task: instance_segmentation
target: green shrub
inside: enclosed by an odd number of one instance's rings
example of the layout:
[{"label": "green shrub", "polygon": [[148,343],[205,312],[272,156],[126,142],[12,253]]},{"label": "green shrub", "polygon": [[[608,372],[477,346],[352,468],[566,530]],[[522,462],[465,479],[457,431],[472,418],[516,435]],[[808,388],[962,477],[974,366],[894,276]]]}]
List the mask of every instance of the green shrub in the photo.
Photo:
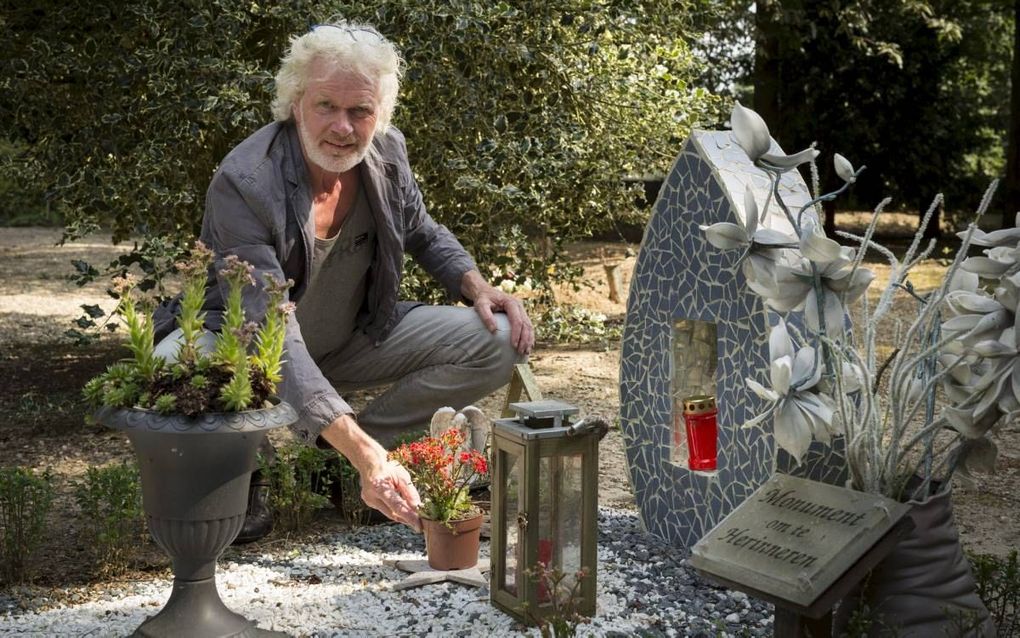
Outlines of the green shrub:
[{"label": "green shrub", "polygon": [[580,306],[554,305],[541,305],[529,311],[537,328],[537,339],[546,342],[579,344],[602,343],[608,348],[611,342],[618,342],[622,335],[622,327],[619,322],[613,323],[602,313],[591,311]]},{"label": "green shrub", "polygon": [[[0,48],[14,53],[0,61],[0,114],[10,146],[24,151],[0,156],[0,178],[33,182],[64,218],[69,237],[107,227],[118,241],[137,233],[147,238],[166,237],[174,247],[197,232],[207,186],[216,166],[231,148],[268,121],[274,76],[289,36],[335,15],[373,23],[400,47],[408,66],[394,122],[406,133],[411,161],[432,215],[459,236],[480,263],[532,279],[536,286],[571,273],[563,244],[641,217],[635,203],[641,186],[624,183],[624,177],[667,171],[686,133],[714,106],[715,98],[693,84],[699,64],[685,42],[693,0],[523,0],[515,3],[448,0],[338,2],[239,3],[228,0],[141,0],[131,3],[97,0],[83,4],[41,0],[12,6],[3,16]],[[423,300],[436,294],[436,284],[418,273],[408,278],[407,293]]]},{"label": "green shrub", "polygon": [[48,471],[38,475],[30,469],[16,468],[0,468],[0,582],[22,582],[28,575],[31,556],[42,540],[46,517],[52,504],[54,493],[51,476]]},{"label": "green shrub", "polygon": [[336,456],[335,452],[313,448],[293,441],[278,449],[274,463],[261,462],[263,474],[270,481],[269,500],[276,522],[282,529],[296,531],[305,527],[311,520],[316,510],[329,505],[329,500],[323,493],[331,480],[327,467],[328,460]]},{"label": "green shrub", "polygon": [[83,480],[75,485],[75,496],[84,524],[84,533],[89,546],[103,573],[112,574],[121,572],[127,567],[131,551],[143,538],[144,526],[139,470],[135,464],[124,463],[100,468],[89,467]]},{"label": "green shrub", "polygon": [[329,461],[325,474],[328,481],[328,489],[334,505],[343,519],[348,525],[355,526],[364,525],[370,522],[372,511],[361,499],[360,475],[351,462],[341,455],[336,455]]},{"label": "green shrub", "polygon": [[1020,563],[1018,563],[1018,551],[1014,548],[1004,559],[993,555],[969,555],[979,595],[989,611],[1000,636],[1009,636],[1020,635]]}]

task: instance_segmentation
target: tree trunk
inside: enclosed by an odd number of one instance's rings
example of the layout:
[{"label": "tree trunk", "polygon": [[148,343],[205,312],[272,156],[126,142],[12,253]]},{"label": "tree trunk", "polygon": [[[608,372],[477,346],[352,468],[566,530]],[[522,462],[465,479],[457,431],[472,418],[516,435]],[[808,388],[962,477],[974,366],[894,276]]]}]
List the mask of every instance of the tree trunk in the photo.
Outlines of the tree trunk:
[{"label": "tree trunk", "polygon": [[1020,209],[1020,0],[1014,0],[1014,40],[1011,70],[1010,113],[1008,120],[1008,129],[1006,157],[1006,172],[1003,186],[1004,198],[1002,227],[1012,227],[1015,223],[1015,218]]},{"label": "tree trunk", "polygon": [[836,233],[835,217],[836,211],[836,201],[831,200],[823,202],[824,219],[823,222],[823,229],[826,235],[830,238],[836,239],[835,233]]},{"label": "tree trunk", "polygon": [[780,94],[781,90],[780,55],[780,27],[777,14],[781,9],[779,0],[760,0],[756,3],[755,24],[755,50],[753,76],[753,108],[769,126],[773,136],[777,139],[781,139],[781,113]]}]

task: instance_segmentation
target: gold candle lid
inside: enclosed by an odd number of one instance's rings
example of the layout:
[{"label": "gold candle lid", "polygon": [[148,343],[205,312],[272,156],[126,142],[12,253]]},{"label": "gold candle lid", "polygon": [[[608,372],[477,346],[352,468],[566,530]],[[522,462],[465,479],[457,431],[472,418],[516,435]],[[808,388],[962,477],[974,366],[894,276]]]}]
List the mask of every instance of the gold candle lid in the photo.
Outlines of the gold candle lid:
[{"label": "gold candle lid", "polygon": [[716,410],[716,404],[715,397],[710,395],[696,395],[682,399],[683,405],[683,413],[689,415],[705,414]]}]

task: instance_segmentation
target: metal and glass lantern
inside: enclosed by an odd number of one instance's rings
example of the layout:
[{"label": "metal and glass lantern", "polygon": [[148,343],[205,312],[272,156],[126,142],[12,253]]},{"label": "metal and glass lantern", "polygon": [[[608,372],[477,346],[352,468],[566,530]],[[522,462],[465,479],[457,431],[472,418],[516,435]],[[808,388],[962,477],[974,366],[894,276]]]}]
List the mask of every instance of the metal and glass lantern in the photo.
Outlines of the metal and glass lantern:
[{"label": "metal and glass lantern", "polygon": [[[571,420],[578,412],[577,407],[558,401],[536,401],[510,404],[517,417],[497,420],[493,424],[492,454],[491,571],[491,599],[493,604],[523,622],[533,624],[552,611],[554,602],[562,606],[569,601],[578,614],[590,616],[596,612],[596,591],[598,443],[608,428],[605,422],[599,419]],[[541,568],[563,579],[538,578]]]}]

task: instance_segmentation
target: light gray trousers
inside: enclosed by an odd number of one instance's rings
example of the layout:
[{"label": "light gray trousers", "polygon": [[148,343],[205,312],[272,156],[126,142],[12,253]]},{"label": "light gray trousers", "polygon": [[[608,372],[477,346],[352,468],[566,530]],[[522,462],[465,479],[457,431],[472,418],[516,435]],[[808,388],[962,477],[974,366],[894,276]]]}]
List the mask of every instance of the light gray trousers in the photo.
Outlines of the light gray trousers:
[{"label": "light gray trousers", "polygon": [[[473,308],[446,306],[419,306],[408,312],[384,341],[377,345],[365,333],[357,332],[342,347],[319,358],[317,362],[323,374],[340,394],[391,385],[359,413],[356,420],[363,429],[385,447],[390,448],[399,436],[426,432],[433,414],[438,408],[446,406],[460,409],[486,396],[509,382],[513,365],[525,359],[511,347],[509,322],[504,314],[495,314],[498,330],[490,334]],[[181,333],[177,329],[157,344],[156,354],[174,360]],[[212,335],[205,335],[201,345],[212,347]]]},{"label": "light gray trousers", "polygon": [[377,347],[366,334],[358,332],[341,348],[321,358],[318,363],[323,374],[340,394],[393,384],[357,415],[358,425],[388,449],[396,438],[404,434],[427,431],[432,416],[438,408],[446,406],[461,409],[509,383],[513,365],[525,359],[511,347],[509,322],[504,314],[495,314],[498,330],[490,334],[473,308],[446,306],[420,306],[411,310]]}]

